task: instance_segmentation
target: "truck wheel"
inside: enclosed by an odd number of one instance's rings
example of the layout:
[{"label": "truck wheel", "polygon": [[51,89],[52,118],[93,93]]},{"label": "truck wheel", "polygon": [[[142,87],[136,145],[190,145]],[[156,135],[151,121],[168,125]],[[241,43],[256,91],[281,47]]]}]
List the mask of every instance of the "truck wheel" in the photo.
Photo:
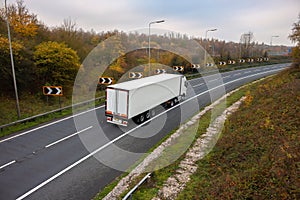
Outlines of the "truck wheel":
[{"label": "truck wheel", "polygon": [[146,119],[146,120],[150,119],[151,115],[150,116],[150,111],[147,111],[145,115]]},{"label": "truck wheel", "polygon": [[139,122],[140,124],[144,122],[145,120],[145,116],[146,115],[142,114],[139,116]]},{"label": "truck wheel", "polygon": [[170,103],[170,107],[173,107],[175,103],[174,104],[174,100],[171,100]]},{"label": "truck wheel", "polygon": [[175,104],[178,104],[179,102],[177,98],[175,98],[174,101]]},{"label": "truck wheel", "polygon": [[184,93],[181,97],[181,101],[184,101],[186,98],[186,94]]},{"label": "truck wheel", "polygon": [[156,113],[155,109],[153,109],[149,112],[151,112],[151,117],[153,117],[157,114]]}]

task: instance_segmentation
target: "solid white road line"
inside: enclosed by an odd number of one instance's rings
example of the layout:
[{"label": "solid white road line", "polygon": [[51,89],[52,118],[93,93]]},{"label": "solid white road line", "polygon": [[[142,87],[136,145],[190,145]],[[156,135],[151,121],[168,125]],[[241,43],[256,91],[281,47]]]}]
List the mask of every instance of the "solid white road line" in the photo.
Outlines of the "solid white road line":
[{"label": "solid white road line", "polygon": [[[71,118],[79,115],[84,114],[91,111],[102,108],[103,106],[104,108],[104,105],[102,106],[85,111],[81,113],[76,114],[62,119],[56,121],[51,123],[47,124],[44,125],[30,130],[19,134],[2,140],[0,140],[0,143],[2,143],[6,141],[8,141],[12,139],[16,138],[20,136],[25,135],[29,133],[46,127],[60,122]],[[193,79],[188,82],[194,81],[198,79],[204,78],[202,77],[194,79]],[[210,75],[208,76],[204,76],[207,77],[212,76],[214,75]],[[229,76],[225,76],[223,78],[227,77]],[[246,69],[241,69],[244,70],[248,70]],[[276,67],[278,66],[275,66],[272,68]],[[256,71],[258,70],[253,70]],[[259,69],[258,71],[260,71]]]},{"label": "solid white road line", "polygon": [[90,126],[82,130],[70,135],[63,138],[52,143],[45,146],[45,148],[48,148],[52,146],[65,140],[79,134],[80,133],[81,133],[88,130],[92,128],[94,126]]},{"label": "solid white road line", "polygon": [[193,86],[193,87],[197,87],[203,85],[205,83],[202,83],[198,84]]},{"label": "solid white road line", "polygon": [[216,89],[220,87],[223,87],[228,84],[245,79],[259,75],[282,70],[281,68],[279,69],[271,70],[266,72],[262,72],[239,78],[220,85],[205,91],[186,100],[163,112],[157,115],[132,129],[125,133],[114,139],[102,146],[97,149],[74,163],[61,171],[51,177],[38,185],[21,196],[16,199],[17,200],[21,200],[25,198],[44,186],[45,185],[57,178],[66,172],[70,170],[81,163],[110,145],[115,142],[126,136],[137,129],[141,127],[145,124],[152,120],[153,120],[164,114],[193,99],[197,98],[202,95]]},{"label": "solid white road line", "polygon": [[31,132],[44,128],[49,126],[63,121],[74,117],[77,116],[84,114],[91,111],[99,109],[106,106],[104,106],[104,105],[102,106],[88,110],[71,116],[55,121],[48,124],[43,125],[33,129],[27,131],[11,137],[1,140],[0,143],[2,143],[6,141],[8,141],[12,139],[16,138],[20,136],[25,135]]},{"label": "solid white road line", "polygon": [[0,169],[2,169],[16,162],[15,160],[14,160],[10,162],[1,166],[0,165]]}]

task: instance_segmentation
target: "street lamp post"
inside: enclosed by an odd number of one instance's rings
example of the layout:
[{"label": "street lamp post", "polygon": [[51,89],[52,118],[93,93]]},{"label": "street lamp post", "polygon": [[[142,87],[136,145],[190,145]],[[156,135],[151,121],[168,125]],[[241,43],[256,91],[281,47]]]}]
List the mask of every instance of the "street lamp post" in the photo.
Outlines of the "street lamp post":
[{"label": "street lamp post", "polygon": [[272,49],[272,42],[273,38],[277,38],[280,36],[276,35],[272,35],[270,39],[270,48],[269,52],[270,50],[270,55],[273,54]]},{"label": "street lamp post", "polygon": [[10,29],[8,16],[6,0],[5,1],[5,8],[6,20],[8,32],[9,45],[10,53],[11,63],[12,71],[13,81],[15,93],[16,101],[16,105],[18,118],[19,120],[21,116],[20,112],[20,109],[18,95],[16,80],[15,72],[14,63],[13,55],[11,42]]},{"label": "street lamp post", "polygon": [[272,35],[274,36],[271,36],[270,42],[270,46],[272,46],[272,38],[276,38],[274,37],[278,38],[280,36],[276,35]]},{"label": "street lamp post", "polygon": [[148,75],[150,76],[151,67],[150,64],[151,66],[150,62],[151,56],[151,52],[150,47],[151,49],[150,42],[150,32],[151,24],[160,23],[162,23],[166,21],[164,20],[160,20],[156,21],[153,21],[149,23],[149,27],[148,42],[148,66],[149,70]]},{"label": "street lamp post", "polygon": [[205,44],[205,48],[204,63],[206,67],[207,64],[207,53],[206,49],[207,41],[207,34],[210,30],[212,32],[218,30],[216,29],[217,28],[213,29],[206,30],[205,35],[205,41],[206,39]]}]

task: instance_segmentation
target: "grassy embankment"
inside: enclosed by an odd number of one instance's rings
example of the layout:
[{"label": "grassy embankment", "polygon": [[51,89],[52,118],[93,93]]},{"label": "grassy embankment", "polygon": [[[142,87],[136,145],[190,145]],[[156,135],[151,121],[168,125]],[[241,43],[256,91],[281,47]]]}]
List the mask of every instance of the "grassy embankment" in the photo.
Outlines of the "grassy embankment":
[{"label": "grassy embankment", "polygon": [[[21,119],[23,119],[43,113],[55,110],[57,109],[72,105],[72,99],[63,97],[62,96],[59,104],[59,97],[54,97],[50,96],[47,104],[46,97],[41,98],[40,95],[31,95],[25,94],[27,95],[20,95],[19,99],[21,115]],[[72,114],[72,108],[62,110],[61,112],[55,112],[29,121],[25,123],[20,123],[16,125],[4,128],[0,132],[0,137],[28,128],[56,119]],[[0,103],[1,101],[0,108],[1,112],[0,119],[0,125],[10,123],[18,120],[17,118],[16,103],[14,98],[0,96]],[[87,104],[77,109],[85,109],[94,105],[91,104]],[[95,101],[95,105],[99,105],[103,103],[104,99],[99,100],[101,101]],[[98,92],[97,95],[99,97],[104,95],[104,92]]]},{"label": "grassy embankment", "polygon": [[291,69],[283,72],[269,80],[252,88],[245,103],[241,107],[238,111],[227,120],[225,128],[220,139],[212,152],[204,159],[198,162],[199,167],[196,173],[192,178],[186,189],[180,194],[179,199],[299,199],[300,195],[300,183],[299,179],[300,175],[300,131],[300,69]]},{"label": "grassy embankment", "polygon": [[[290,69],[256,84],[247,87],[235,93],[226,100],[228,105],[245,95],[247,96],[246,100],[238,111],[227,120],[222,136],[210,154],[198,162],[199,167],[196,173],[192,177],[185,190],[179,195],[179,199],[297,199],[300,195],[299,169],[300,165],[300,142],[299,138],[300,116],[300,69]],[[143,185],[134,195],[134,199],[150,199],[155,196],[169,176],[174,174],[183,155],[179,160],[169,166],[154,172],[148,182]],[[201,118],[201,122],[197,134],[199,136],[205,132],[211,117],[209,112]]]}]

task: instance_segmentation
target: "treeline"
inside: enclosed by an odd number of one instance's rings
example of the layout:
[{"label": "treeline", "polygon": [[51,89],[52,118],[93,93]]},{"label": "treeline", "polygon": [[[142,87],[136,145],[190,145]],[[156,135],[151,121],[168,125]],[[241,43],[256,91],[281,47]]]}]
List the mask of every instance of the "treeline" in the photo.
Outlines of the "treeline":
[{"label": "treeline", "polygon": [[[116,42],[118,46],[118,51],[122,52],[125,46],[134,45],[132,41],[136,41],[138,37],[144,44],[144,49],[137,50],[129,53],[124,54],[110,65],[110,70],[106,73],[117,79],[125,72],[133,67],[148,63],[148,56],[147,47],[148,35],[135,33],[127,34],[116,31],[110,31],[97,33],[93,30],[87,31],[77,27],[75,22],[71,19],[65,19],[61,25],[57,27],[49,27],[42,22],[37,20],[37,16],[29,11],[22,0],[18,0],[15,4],[8,5],[7,10],[7,14],[11,33],[13,54],[18,88],[20,93],[29,93],[33,94],[40,93],[42,85],[63,85],[66,96],[70,96],[74,80],[81,64],[90,52],[102,41],[114,35],[119,34],[122,39]],[[253,43],[243,44],[214,40],[195,39],[199,44],[206,48],[209,54],[216,58],[216,60],[226,60],[251,57],[260,57],[267,56],[268,45]],[[7,35],[6,14],[3,7],[0,11],[0,69],[0,95],[13,95],[12,73],[8,39]],[[174,40],[182,42],[194,39],[184,35],[170,33],[162,36],[153,36],[156,42],[151,42],[151,62],[157,62],[168,66],[181,65],[188,65],[187,61],[181,57],[170,52],[156,49],[166,44],[173,44]]]},{"label": "treeline", "polygon": [[[52,28],[48,27],[44,24],[37,20],[37,16],[29,11],[26,7],[23,1],[17,1],[16,4],[8,5],[7,9],[8,19],[10,27],[12,42],[13,55],[18,89],[20,93],[25,92],[35,93],[40,92],[43,85],[49,85],[61,84],[71,86],[81,62],[94,47],[101,41],[115,33],[113,32],[97,33],[93,31],[85,31],[76,27],[76,23],[69,19],[65,19],[61,26]],[[0,9],[0,73],[0,95],[6,95],[8,94],[13,95],[12,73],[8,39],[5,8]]]}]

